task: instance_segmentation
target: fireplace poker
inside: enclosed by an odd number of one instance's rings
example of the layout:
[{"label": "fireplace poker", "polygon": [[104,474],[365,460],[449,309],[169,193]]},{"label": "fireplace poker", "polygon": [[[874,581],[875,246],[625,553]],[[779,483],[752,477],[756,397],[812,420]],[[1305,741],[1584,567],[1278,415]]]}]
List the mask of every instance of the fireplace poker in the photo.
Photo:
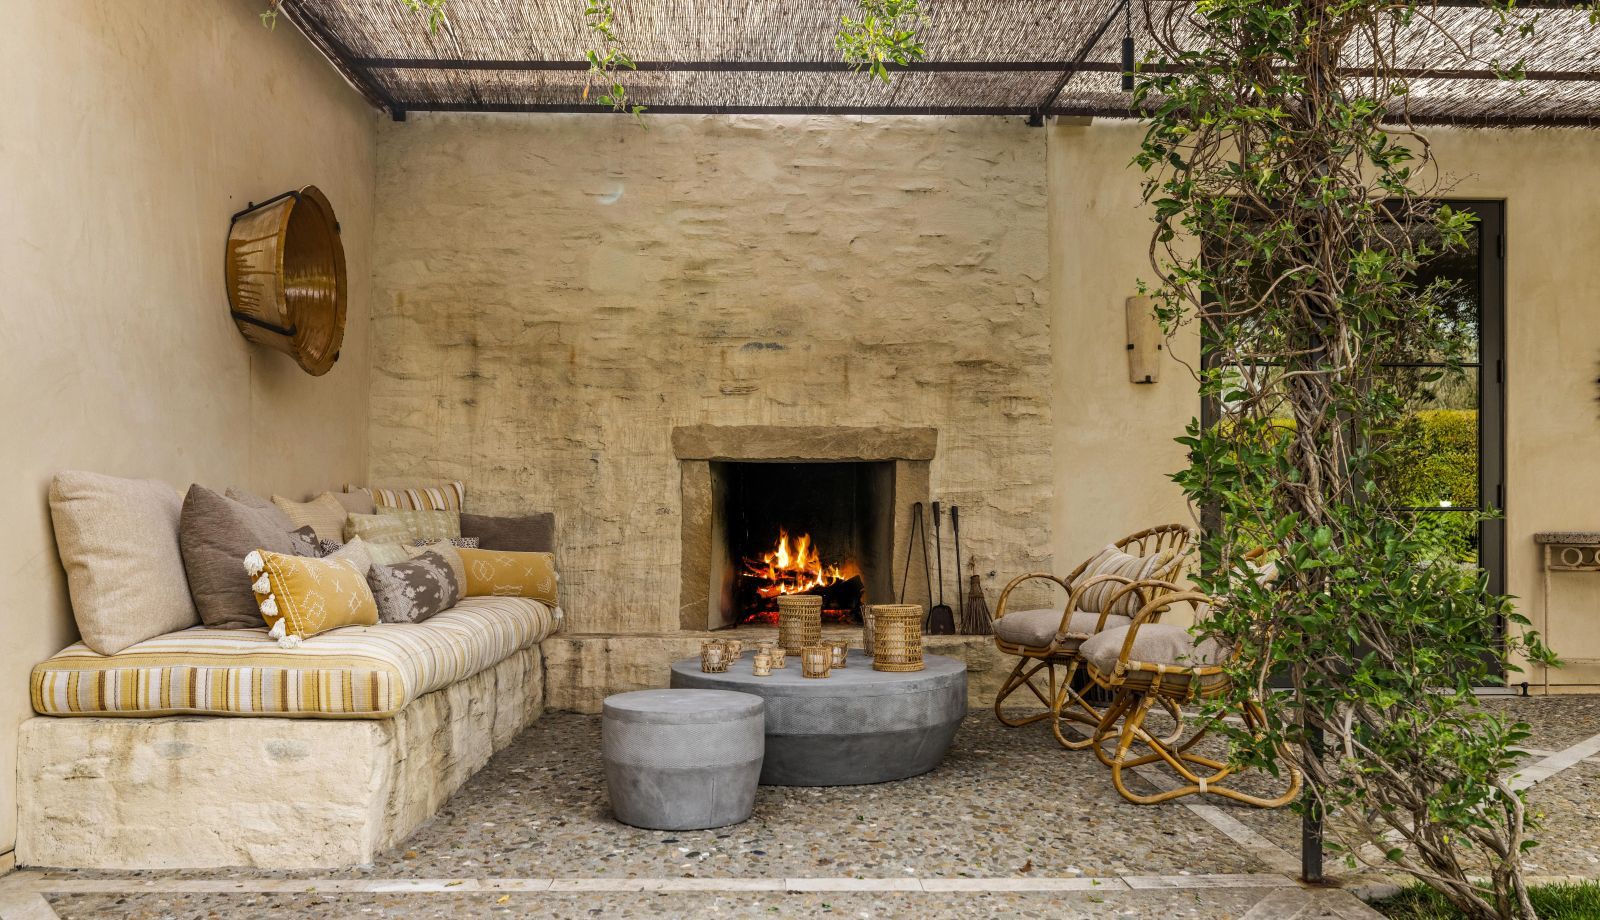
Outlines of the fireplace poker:
[{"label": "fireplace poker", "polygon": [[932,508],[935,536],[935,557],[937,561],[937,573],[939,588],[939,601],[937,605],[930,608],[927,619],[928,633],[935,635],[949,635],[955,633],[954,611],[944,602],[943,593],[942,543],[941,522],[941,510],[939,501],[933,501]]}]

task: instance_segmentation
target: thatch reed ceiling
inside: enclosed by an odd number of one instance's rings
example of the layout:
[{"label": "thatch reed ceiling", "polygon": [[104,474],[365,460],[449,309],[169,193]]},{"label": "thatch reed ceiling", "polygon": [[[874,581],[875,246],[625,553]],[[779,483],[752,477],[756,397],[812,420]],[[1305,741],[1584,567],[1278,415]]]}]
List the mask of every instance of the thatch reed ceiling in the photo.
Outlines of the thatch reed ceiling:
[{"label": "thatch reed ceiling", "polygon": [[[855,11],[854,0],[618,0],[618,27],[641,70],[624,78],[631,97],[654,112],[1059,115],[1129,116],[1130,97],[1119,89],[1121,22],[1118,0],[924,0],[927,19],[919,34],[929,59],[885,84],[845,68],[832,44],[840,16]],[[579,0],[448,0],[445,27],[430,32],[425,13],[407,11],[398,0],[283,0],[283,10],[371,101],[401,119],[407,111],[607,112],[583,94],[588,78],[583,54],[594,44]],[[1548,2],[1531,37],[1495,27],[1497,15],[1466,0],[1442,0],[1432,14],[1446,29],[1401,44],[1399,64],[1417,77],[1407,108],[1416,123],[1484,125],[1600,125],[1600,31],[1587,25],[1587,13]],[[1483,62],[1526,62],[1526,80],[1498,81]],[[1152,47],[1142,21],[1143,0],[1133,0],[1136,48]],[[1349,63],[1357,71],[1363,52],[1357,47]]]}]

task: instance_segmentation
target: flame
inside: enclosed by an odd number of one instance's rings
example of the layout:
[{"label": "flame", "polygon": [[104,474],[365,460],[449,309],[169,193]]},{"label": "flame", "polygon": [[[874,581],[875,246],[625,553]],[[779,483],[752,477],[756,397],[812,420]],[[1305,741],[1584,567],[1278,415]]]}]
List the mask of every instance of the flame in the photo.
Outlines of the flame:
[{"label": "flame", "polygon": [[745,575],[766,582],[757,588],[758,595],[766,600],[782,595],[806,593],[859,575],[857,568],[853,563],[824,565],[820,555],[809,534],[802,534],[792,539],[786,530],[780,529],[780,536],[773,550],[763,554],[759,560],[744,559]]}]

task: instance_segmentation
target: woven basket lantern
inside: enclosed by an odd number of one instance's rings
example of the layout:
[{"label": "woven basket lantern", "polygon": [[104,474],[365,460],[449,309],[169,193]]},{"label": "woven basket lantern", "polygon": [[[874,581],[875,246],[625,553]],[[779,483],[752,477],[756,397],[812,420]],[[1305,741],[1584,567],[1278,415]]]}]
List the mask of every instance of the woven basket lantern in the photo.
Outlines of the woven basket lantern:
[{"label": "woven basket lantern", "polygon": [[832,646],[818,644],[806,646],[800,653],[802,670],[802,676],[806,678],[826,678],[830,677],[832,665]]},{"label": "woven basket lantern", "polygon": [[227,242],[226,279],[231,314],[246,340],[286,353],[313,377],[327,373],[337,359],[345,327],[347,296],[345,259],[336,218],[330,203],[316,186],[307,186],[252,206],[234,215]]},{"label": "woven basket lantern", "polygon": [[923,608],[918,605],[887,605],[871,605],[866,612],[873,622],[872,652],[874,670],[900,672],[921,671],[924,667],[922,641]]},{"label": "woven basket lantern", "polygon": [[708,640],[703,642],[700,656],[702,672],[711,673],[722,673],[728,671],[732,661],[725,644],[719,640]]},{"label": "woven basket lantern", "polygon": [[798,655],[804,647],[820,643],[822,599],[819,595],[783,595],[778,597],[779,617],[779,643],[788,653]]}]

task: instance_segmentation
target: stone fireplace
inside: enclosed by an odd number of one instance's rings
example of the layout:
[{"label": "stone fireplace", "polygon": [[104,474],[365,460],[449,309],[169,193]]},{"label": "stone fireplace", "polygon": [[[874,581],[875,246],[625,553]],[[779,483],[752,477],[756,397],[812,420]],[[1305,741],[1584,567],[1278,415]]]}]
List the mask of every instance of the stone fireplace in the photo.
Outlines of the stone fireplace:
[{"label": "stone fireplace", "polygon": [[[931,428],[775,426],[690,426],[675,428],[671,442],[680,466],[682,495],[680,627],[690,630],[718,629],[749,623],[772,622],[778,593],[814,593],[823,595],[827,619],[837,623],[858,623],[858,604],[889,602],[898,596],[914,502],[929,500],[929,469],[937,448],[938,432]],[[920,563],[911,570],[907,596],[923,598],[926,588]]]}]

